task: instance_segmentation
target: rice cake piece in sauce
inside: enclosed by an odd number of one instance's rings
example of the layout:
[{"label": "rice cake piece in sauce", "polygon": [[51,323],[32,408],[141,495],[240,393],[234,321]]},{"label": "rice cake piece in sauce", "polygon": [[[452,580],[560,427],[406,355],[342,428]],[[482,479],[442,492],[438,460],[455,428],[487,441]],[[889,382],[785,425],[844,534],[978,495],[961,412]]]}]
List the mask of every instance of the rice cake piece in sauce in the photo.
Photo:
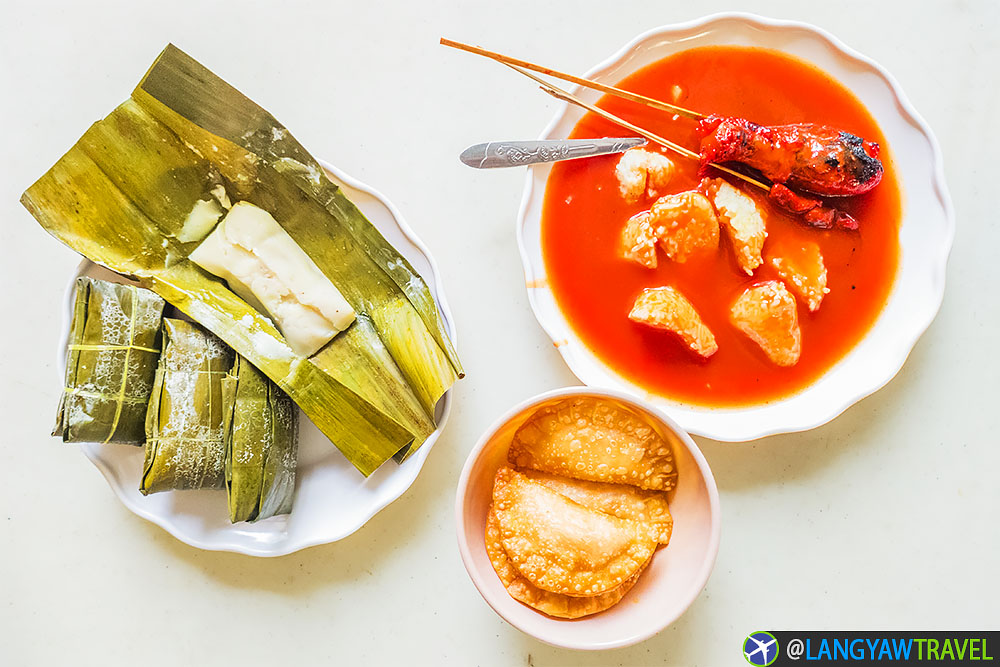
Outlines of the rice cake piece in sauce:
[{"label": "rice cake piece in sauce", "polygon": [[628,316],[631,321],[653,328],[672,332],[682,341],[687,348],[704,359],[711,357],[718,351],[718,345],[714,335],[704,322],[690,301],[676,288],[669,286],[646,288],[636,299]]},{"label": "rice cake piece in sauce", "polygon": [[596,482],[627,484],[650,490],[669,491],[676,483],[677,472],[670,444],[644,419],[637,414],[608,400],[589,397],[567,398],[538,410],[516,431],[508,453],[508,461],[515,466]]},{"label": "rice cake piece in sauce", "polygon": [[502,583],[511,597],[539,611],[554,617],[570,619],[591,615],[605,610],[617,604],[634,585],[649,562],[649,560],[633,575],[617,588],[602,594],[590,597],[574,597],[550,592],[539,588],[523,577],[512,564],[501,542],[500,531],[492,504],[488,512],[485,539],[485,544],[488,557]]},{"label": "rice cake piece in sauce", "polygon": [[717,250],[720,236],[719,222],[711,202],[704,194],[694,191],[686,191],[659,198],[651,207],[649,213],[649,221],[664,253],[673,261],[683,263],[696,254]]},{"label": "rice cake piece in sauce", "polygon": [[795,299],[782,282],[773,280],[754,285],[746,289],[731,306],[731,322],[741,331],[754,341],[774,364],[784,367],[793,366],[798,362],[801,352],[801,337]]},{"label": "rice cake piece in sauce", "polygon": [[643,490],[631,485],[611,484],[574,479],[534,470],[527,469],[522,472],[527,478],[552,490],[587,508],[620,518],[643,523],[659,543],[665,545],[669,543],[673,525],[673,520],[669,510],[666,492]]},{"label": "rice cake piece in sauce", "polygon": [[651,557],[658,544],[645,525],[591,510],[529,479],[525,475],[504,466],[496,475],[494,487],[494,511],[500,531],[501,544],[517,572],[535,586],[549,592],[576,597],[591,597],[605,593],[619,587],[638,572]]},{"label": "rice cake piece in sauce", "polygon": [[650,214],[648,210],[631,217],[623,229],[621,236],[621,253],[624,258],[650,269],[655,269],[658,264],[656,245],[657,238],[650,223]]},{"label": "rice cake piece in sauce", "polygon": [[805,303],[811,312],[817,312],[824,298],[831,291],[827,286],[827,271],[820,248],[815,242],[808,241],[800,244],[794,244],[787,242],[768,253],[768,260],[789,289]]},{"label": "rice cake piece in sauce", "polygon": [[763,263],[762,250],[767,237],[766,224],[757,203],[752,197],[720,178],[705,180],[702,184],[718,215],[720,221],[726,230],[740,268],[748,275],[753,275],[754,271]]},{"label": "rice cake piece in sauce", "polygon": [[616,177],[618,181],[621,195],[628,203],[634,203],[646,197],[657,197],[659,191],[667,187],[676,170],[674,163],[667,157],[661,153],[638,148],[632,148],[623,153],[616,167]]}]

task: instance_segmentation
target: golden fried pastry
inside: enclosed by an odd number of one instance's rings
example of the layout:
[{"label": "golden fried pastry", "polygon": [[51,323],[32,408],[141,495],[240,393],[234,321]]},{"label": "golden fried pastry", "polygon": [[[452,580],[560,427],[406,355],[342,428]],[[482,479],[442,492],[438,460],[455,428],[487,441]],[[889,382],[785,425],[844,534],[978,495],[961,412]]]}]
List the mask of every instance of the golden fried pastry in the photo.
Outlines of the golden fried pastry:
[{"label": "golden fried pastry", "polygon": [[658,191],[667,186],[675,171],[675,164],[663,154],[638,148],[632,148],[623,153],[616,167],[616,176],[618,180],[620,192],[627,202],[634,203],[640,200],[645,196],[656,197]]},{"label": "golden fried pastry", "polygon": [[768,259],[788,288],[806,304],[812,313],[818,310],[824,297],[830,291],[827,285],[827,272],[819,246],[815,242],[807,241],[800,244],[785,243],[775,248],[769,248]]},{"label": "golden fried pastry", "polygon": [[657,239],[650,224],[650,214],[647,210],[630,218],[622,232],[621,241],[622,254],[624,258],[649,268],[657,268],[656,244]]},{"label": "golden fried pastry", "polygon": [[527,469],[522,472],[527,478],[552,490],[587,508],[624,519],[635,521],[647,525],[649,530],[656,538],[658,542],[665,545],[669,542],[673,525],[673,520],[669,510],[667,494],[663,492],[643,490],[630,485],[601,483],[574,479],[534,470]]},{"label": "golden fried pastry", "polygon": [[494,510],[494,504],[491,503],[488,511],[485,538],[486,550],[492,565],[505,587],[508,587],[521,576],[511,563],[505,552],[501,543],[500,532]]},{"label": "golden fried pastry", "polygon": [[497,472],[494,487],[494,510],[503,548],[517,572],[533,585],[547,591],[575,597],[590,597],[606,593],[620,586],[637,573],[651,557],[658,543],[643,524],[591,510],[529,479],[517,471],[504,467]]},{"label": "golden fried pastry", "polygon": [[744,272],[750,275],[763,263],[762,251],[767,235],[765,222],[754,199],[721,178],[707,179],[703,184],[709,198],[712,202],[720,220],[727,233],[736,255],[737,263]]},{"label": "golden fried pastry", "polygon": [[495,570],[511,597],[542,612],[555,617],[572,619],[594,614],[605,610],[618,603],[636,582],[649,561],[621,585],[605,593],[590,597],[575,597],[550,592],[539,588],[526,579],[514,568],[502,546],[499,527],[492,505],[488,513],[485,539],[486,552]]},{"label": "golden fried pastry", "polygon": [[748,287],[733,304],[731,308],[731,320],[736,327],[758,344],[772,362],[780,366],[792,366],[798,362],[801,352],[801,337],[795,299],[780,281],[768,281]]},{"label": "golden fried pastry", "polygon": [[657,238],[666,255],[674,261],[682,263],[697,253],[716,249],[719,242],[719,223],[711,203],[703,194],[693,191],[688,191],[662,197],[653,204],[650,210],[650,223]]},{"label": "golden fried pastry", "polygon": [[687,298],[672,286],[645,289],[635,301],[628,319],[655,328],[670,331],[677,335],[690,350],[704,358],[712,356],[718,349],[716,339]]},{"label": "golden fried pastry", "polygon": [[651,490],[667,491],[674,487],[677,475],[672,449],[667,441],[638,414],[611,401],[589,397],[574,397],[540,408],[516,431],[508,453],[508,462],[520,468],[528,468],[590,481],[628,484]]}]

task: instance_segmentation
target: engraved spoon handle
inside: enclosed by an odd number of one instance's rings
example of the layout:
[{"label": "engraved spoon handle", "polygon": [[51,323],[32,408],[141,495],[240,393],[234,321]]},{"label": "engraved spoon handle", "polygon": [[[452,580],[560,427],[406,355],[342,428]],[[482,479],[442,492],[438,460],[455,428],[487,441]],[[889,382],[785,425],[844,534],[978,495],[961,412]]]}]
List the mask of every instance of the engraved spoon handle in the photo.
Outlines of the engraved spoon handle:
[{"label": "engraved spoon handle", "polygon": [[603,138],[597,139],[516,141],[502,141],[477,144],[466,149],[460,156],[461,161],[468,166],[481,169],[512,167],[541,163],[583,158],[612,153],[619,153],[646,143],[645,138]]}]

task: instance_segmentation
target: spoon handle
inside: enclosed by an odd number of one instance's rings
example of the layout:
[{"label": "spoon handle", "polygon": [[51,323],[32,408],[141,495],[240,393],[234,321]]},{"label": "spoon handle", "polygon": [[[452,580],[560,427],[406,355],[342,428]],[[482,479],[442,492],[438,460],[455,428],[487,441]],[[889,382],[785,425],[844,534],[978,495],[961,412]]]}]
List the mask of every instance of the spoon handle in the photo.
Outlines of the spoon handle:
[{"label": "spoon handle", "polygon": [[613,153],[619,153],[646,143],[645,138],[602,138],[598,139],[513,141],[492,142],[477,144],[466,149],[460,156],[461,161],[468,166],[481,169],[512,167],[541,163],[583,158]]}]

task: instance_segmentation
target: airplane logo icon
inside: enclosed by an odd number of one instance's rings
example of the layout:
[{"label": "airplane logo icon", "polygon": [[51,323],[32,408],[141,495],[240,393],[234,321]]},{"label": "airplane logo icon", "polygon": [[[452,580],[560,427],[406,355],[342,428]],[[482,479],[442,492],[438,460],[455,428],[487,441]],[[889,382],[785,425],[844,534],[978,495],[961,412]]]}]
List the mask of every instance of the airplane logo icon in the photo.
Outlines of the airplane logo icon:
[{"label": "airplane logo icon", "polygon": [[777,640],[771,633],[764,631],[757,631],[747,636],[744,642],[743,649],[744,656],[748,663],[757,667],[766,667],[772,664],[776,660],[778,653],[778,644]]}]

